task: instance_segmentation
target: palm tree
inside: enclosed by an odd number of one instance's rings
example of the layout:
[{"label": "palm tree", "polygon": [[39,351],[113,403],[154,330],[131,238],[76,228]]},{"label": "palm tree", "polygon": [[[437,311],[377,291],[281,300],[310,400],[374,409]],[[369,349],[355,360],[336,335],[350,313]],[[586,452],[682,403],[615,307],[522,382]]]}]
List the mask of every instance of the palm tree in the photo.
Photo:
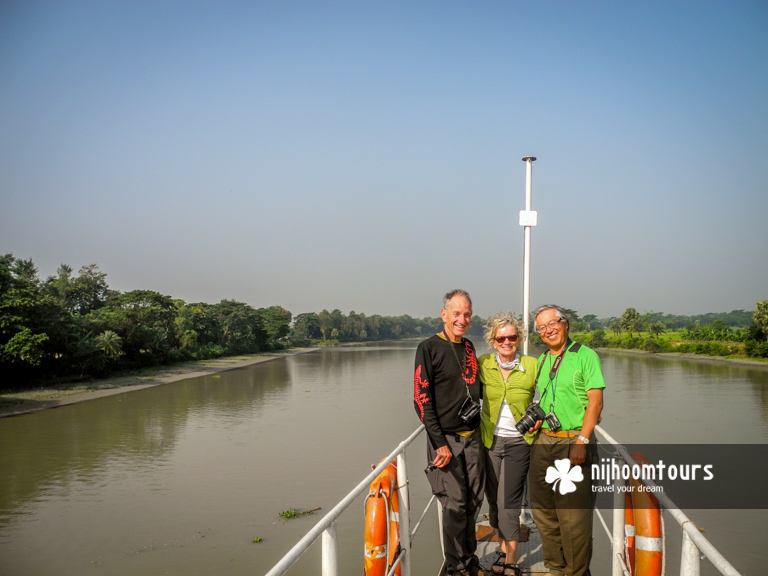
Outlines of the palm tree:
[{"label": "palm tree", "polygon": [[658,321],[649,325],[649,331],[653,336],[657,336],[665,332],[666,332],[666,327],[663,322]]},{"label": "palm tree", "polygon": [[117,358],[122,352],[121,348],[122,342],[122,338],[115,332],[110,330],[106,330],[97,337],[96,337],[95,342],[96,346],[104,352],[108,357]]},{"label": "palm tree", "polygon": [[629,332],[630,338],[632,337],[632,333],[641,329],[641,322],[639,313],[632,307],[626,309],[620,321],[622,328]]}]

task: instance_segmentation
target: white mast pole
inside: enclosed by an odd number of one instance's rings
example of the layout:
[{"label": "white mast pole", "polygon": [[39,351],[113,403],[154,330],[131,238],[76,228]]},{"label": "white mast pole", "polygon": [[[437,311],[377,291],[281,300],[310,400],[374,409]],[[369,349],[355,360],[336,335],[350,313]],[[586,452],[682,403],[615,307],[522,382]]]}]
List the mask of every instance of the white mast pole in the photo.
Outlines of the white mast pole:
[{"label": "white mast pole", "polygon": [[[530,333],[529,325],[530,283],[530,254],[531,228],[537,225],[537,212],[531,209],[532,163],[537,158],[533,156],[527,156],[522,158],[526,165],[526,206],[525,210],[521,210],[519,216],[519,225],[524,227],[524,262],[523,285],[523,319],[526,333]],[[528,338],[523,345],[523,353],[528,355]]]}]

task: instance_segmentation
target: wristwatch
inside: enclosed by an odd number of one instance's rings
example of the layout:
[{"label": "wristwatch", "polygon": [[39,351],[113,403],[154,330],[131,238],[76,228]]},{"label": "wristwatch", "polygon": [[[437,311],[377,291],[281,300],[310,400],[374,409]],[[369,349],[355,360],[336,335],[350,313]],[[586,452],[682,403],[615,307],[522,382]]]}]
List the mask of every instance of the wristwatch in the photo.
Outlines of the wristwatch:
[{"label": "wristwatch", "polygon": [[589,438],[583,437],[585,436],[578,435],[577,438],[579,440],[584,444],[589,444]]}]

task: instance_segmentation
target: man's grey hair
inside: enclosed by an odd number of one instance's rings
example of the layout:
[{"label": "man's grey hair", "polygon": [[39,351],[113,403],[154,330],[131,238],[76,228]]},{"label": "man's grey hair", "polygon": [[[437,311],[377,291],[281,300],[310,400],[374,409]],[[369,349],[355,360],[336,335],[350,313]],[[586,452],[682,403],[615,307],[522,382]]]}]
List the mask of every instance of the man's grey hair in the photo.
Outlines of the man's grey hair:
[{"label": "man's grey hair", "polygon": [[558,317],[565,322],[569,329],[570,326],[570,318],[563,308],[557,305],[551,304],[547,304],[540,306],[533,311],[532,316],[534,328],[537,333],[539,332],[536,320],[538,316],[542,313],[547,310],[554,310]]},{"label": "man's grey hair", "polygon": [[464,290],[459,289],[455,289],[445,294],[443,298],[443,309],[447,310],[449,306],[451,300],[455,297],[460,296],[466,298],[469,303],[471,310],[472,308],[472,301],[470,296],[468,292]]},{"label": "man's grey hair", "polygon": [[510,325],[514,327],[518,336],[518,347],[526,338],[526,332],[524,327],[522,321],[518,320],[513,312],[500,312],[491,316],[487,321],[485,328],[484,336],[487,343],[492,347],[496,336],[499,330],[505,326]]}]

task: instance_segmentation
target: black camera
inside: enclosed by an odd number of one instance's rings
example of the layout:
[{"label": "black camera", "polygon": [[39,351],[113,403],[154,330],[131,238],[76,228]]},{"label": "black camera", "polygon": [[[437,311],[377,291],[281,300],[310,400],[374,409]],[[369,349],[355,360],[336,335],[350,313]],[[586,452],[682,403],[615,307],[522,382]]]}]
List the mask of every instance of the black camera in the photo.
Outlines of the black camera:
[{"label": "black camera", "polygon": [[538,402],[532,402],[526,409],[524,414],[515,425],[515,428],[522,434],[528,433],[529,429],[534,427],[537,421],[546,421],[550,430],[554,431],[560,428],[561,424],[553,412],[545,415]]},{"label": "black camera", "polygon": [[462,420],[466,423],[468,423],[476,417],[480,411],[481,407],[479,403],[473,401],[469,395],[468,395],[459,411],[459,415]]},{"label": "black camera", "polygon": [[540,407],[539,403],[533,401],[526,409],[524,414],[515,425],[516,430],[522,434],[527,433],[530,428],[534,427],[537,421],[543,421],[546,416],[544,412]]},{"label": "black camera", "polygon": [[425,474],[429,474],[431,472],[438,469],[438,468],[433,461],[426,467],[425,472]]},{"label": "black camera", "polygon": [[551,412],[545,416],[545,420],[548,424],[550,430],[554,431],[558,430],[561,426],[560,422],[554,413],[555,412]]}]

